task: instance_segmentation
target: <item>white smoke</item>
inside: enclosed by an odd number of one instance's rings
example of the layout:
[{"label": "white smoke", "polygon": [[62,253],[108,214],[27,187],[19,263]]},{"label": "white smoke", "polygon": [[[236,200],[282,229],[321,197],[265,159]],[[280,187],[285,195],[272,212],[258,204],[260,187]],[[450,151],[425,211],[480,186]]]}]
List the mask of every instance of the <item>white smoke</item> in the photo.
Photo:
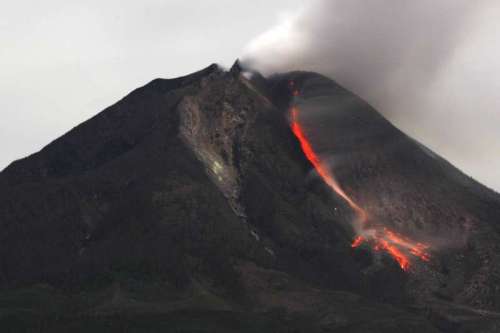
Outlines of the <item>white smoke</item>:
[{"label": "white smoke", "polygon": [[500,3],[493,0],[324,0],[315,0],[282,19],[277,26],[255,39],[248,45],[244,60],[265,74],[298,69],[316,71],[329,76],[367,100],[396,125],[446,158],[465,172],[498,191],[500,186],[500,100],[498,93],[500,86]]}]

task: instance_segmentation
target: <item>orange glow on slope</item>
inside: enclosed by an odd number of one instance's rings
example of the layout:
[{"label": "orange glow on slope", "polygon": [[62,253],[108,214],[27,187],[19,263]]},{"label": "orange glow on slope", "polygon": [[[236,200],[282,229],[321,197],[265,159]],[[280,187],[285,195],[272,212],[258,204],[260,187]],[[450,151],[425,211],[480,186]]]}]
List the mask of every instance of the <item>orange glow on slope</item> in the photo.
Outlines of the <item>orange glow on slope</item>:
[{"label": "orange glow on slope", "polygon": [[[358,227],[363,229],[351,244],[351,248],[356,248],[365,242],[369,243],[375,251],[383,250],[393,257],[404,271],[408,271],[410,266],[410,260],[407,258],[409,253],[425,261],[430,261],[430,255],[426,252],[429,246],[421,243],[416,243],[392,231],[385,227],[368,225],[368,213],[362,208],[351,198],[345,192],[340,185],[335,179],[329,168],[323,164],[310,143],[301,127],[298,118],[299,108],[296,106],[291,106],[291,127],[292,131],[297,138],[306,157],[311,163],[325,183],[336,193],[345,200],[354,211],[358,217]],[[296,97],[300,95],[299,91],[295,88],[294,82],[290,81],[289,86],[292,90],[292,95]]]},{"label": "orange glow on slope", "polygon": [[382,250],[384,250],[390,254],[398,263],[402,269],[406,271],[409,269],[409,265],[410,263],[408,258],[394,245],[389,243],[387,240],[383,239],[377,239],[377,245],[379,245]]},{"label": "orange glow on slope", "polygon": [[294,106],[291,110],[292,123],[291,124],[292,130],[294,134],[298,139],[301,145],[302,150],[315,169],[321,177],[326,183],[332,189],[346,201],[365,221],[366,215],[365,211],[354,202],[343,190],[330,172],[328,168],[324,167],[319,158],[316,154],[309,142],[305,136],[299,124],[298,119],[298,108]]},{"label": "orange glow on slope", "polygon": [[430,246],[420,243],[415,243],[408,239],[405,239],[404,237],[396,235],[393,231],[391,231],[384,227],[384,232],[387,238],[393,243],[407,250],[412,254],[416,256],[425,261],[430,261],[430,256],[426,251]]},{"label": "orange glow on slope", "polygon": [[356,248],[360,246],[365,240],[364,237],[360,236],[357,236],[354,240],[351,245],[352,248]]}]

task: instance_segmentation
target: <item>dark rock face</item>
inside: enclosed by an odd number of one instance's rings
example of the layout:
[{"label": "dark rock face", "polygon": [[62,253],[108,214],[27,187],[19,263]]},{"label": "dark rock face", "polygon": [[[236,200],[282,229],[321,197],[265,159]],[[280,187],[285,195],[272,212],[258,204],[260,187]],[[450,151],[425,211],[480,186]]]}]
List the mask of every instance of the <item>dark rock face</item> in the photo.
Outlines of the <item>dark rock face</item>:
[{"label": "dark rock face", "polygon": [[340,183],[349,190],[351,196],[368,211],[373,223],[384,225],[409,237],[430,244],[434,259],[427,263],[414,259],[407,289],[417,300],[425,302],[437,295],[442,298],[485,309],[498,309],[499,293],[498,287],[500,272],[496,263],[500,262],[498,240],[499,196],[463,174],[437,155],[405,135],[390,124],[368,105],[326,78],[308,73],[291,73],[285,79],[299,82],[302,94],[298,104],[301,109],[301,121],[318,153],[326,159],[330,158]]},{"label": "dark rock face", "polygon": [[[238,62],[229,73],[214,65],[188,76],[171,80],[157,79],[134,92],[33,155],[10,165],[0,175],[0,327],[17,331],[145,331],[167,329],[182,331],[231,331],[432,332],[474,329],[494,332],[498,309],[497,270],[498,219],[500,212],[500,199],[394,128],[366,104],[331,81],[314,73],[291,73],[265,79],[256,72],[250,79]],[[404,273],[388,256],[374,257],[367,248],[351,249],[353,211],[314,175],[287,123],[288,98],[287,81],[297,81],[311,110],[304,122],[321,154],[342,154],[343,162],[338,169],[339,180],[349,188],[349,192],[375,216],[402,232],[420,237],[435,236],[440,242],[448,232],[463,236],[458,245],[436,247],[431,264],[417,264],[414,272]],[[315,102],[328,107],[332,112],[314,112]],[[323,133],[318,121],[329,125]]]}]

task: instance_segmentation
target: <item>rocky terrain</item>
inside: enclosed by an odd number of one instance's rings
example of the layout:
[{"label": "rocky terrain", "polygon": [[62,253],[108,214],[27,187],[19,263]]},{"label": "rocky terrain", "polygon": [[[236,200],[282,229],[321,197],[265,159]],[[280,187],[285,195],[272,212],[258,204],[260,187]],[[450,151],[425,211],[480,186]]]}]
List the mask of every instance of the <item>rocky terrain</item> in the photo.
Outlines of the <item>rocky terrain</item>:
[{"label": "rocky terrain", "polygon": [[[3,332],[159,332],[498,332],[500,325],[500,297],[498,263],[500,196],[472,180],[432,152],[399,131],[363,101],[320,74],[300,72],[281,74],[266,78],[255,72],[243,71],[238,62],[228,72],[214,64],[197,73],[175,79],[155,79],[29,157],[16,161],[0,173],[0,326]],[[356,214],[343,198],[331,190],[316,173],[290,128],[289,109],[291,102],[301,107],[301,122],[314,147],[329,164],[343,188],[369,213],[372,224],[389,227],[405,236],[429,244],[430,261],[412,259],[409,271],[403,271],[393,257],[366,244],[354,248],[350,245],[359,232],[351,225]],[[288,82],[294,81],[302,96],[292,99]]]}]

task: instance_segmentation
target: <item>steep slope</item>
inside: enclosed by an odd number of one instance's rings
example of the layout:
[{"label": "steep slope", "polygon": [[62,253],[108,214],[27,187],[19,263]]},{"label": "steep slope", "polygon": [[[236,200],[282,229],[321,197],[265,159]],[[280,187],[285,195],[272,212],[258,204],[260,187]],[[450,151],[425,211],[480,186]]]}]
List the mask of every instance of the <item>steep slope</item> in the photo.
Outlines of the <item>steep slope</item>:
[{"label": "steep slope", "polygon": [[[349,189],[350,195],[369,213],[372,225],[382,224],[387,227],[394,228],[406,235],[427,243],[438,255],[442,251],[461,249],[470,246],[484,252],[484,261],[497,262],[497,247],[492,247],[498,239],[499,196],[466,176],[437,155],[400,132],[368,105],[326,78],[313,74],[291,74],[301,82],[299,89],[302,93],[296,104],[300,110],[300,122],[305,129],[314,149],[325,159],[329,159],[330,167],[343,185]],[[479,271],[487,270],[486,275],[493,277],[498,275],[490,265],[485,265]],[[496,283],[489,283],[481,288],[490,288]],[[445,266],[454,264],[447,262],[439,264]],[[490,241],[483,238],[491,235]],[[496,306],[492,299],[489,305]],[[494,290],[490,290],[490,294],[494,297]]]},{"label": "steep slope", "polygon": [[[497,287],[500,276],[498,269],[500,200],[498,195],[465,175],[430,150],[410,138],[389,123],[367,104],[330,80],[315,73],[296,72],[274,77],[276,96],[294,93],[293,103],[296,113],[295,117],[314,152],[346,193],[346,201],[352,200],[367,216],[364,226],[354,224],[358,237],[354,246],[360,245],[380,251],[385,249],[375,239],[382,239],[402,252],[411,261],[409,279],[406,289],[418,301],[428,305],[437,299],[456,302],[483,309],[498,309],[499,292]],[[422,244],[428,253],[424,257],[408,244]],[[291,92],[290,83],[295,86]]]},{"label": "steep slope", "polygon": [[[458,261],[461,255],[496,262],[494,242],[498,236],[492,218],[498,214],[498,199],[438,158],[426,155],[426,151],[390,125],[364,103],[327,79],[312,73],[291,73],[266,80],[256,73],[249,80],[237,63],[228,73],[215,65],[185,77],[171,80],[155,79],[31,156],[10,165],[0,175],[0,327],[21,331],[124,331],[140,331],[172,327],[186,331],[297,331],[405,332],[465,328],[486,316],[485,329],[495,324],[496,313],[477,313],[475,306],[496,310],[496,291],[488,289],[483,295],[471,286],[483,287],[496,280],[496,272],[474,259],[469,262]],[[342,153],[346,161],[334,169],[342,186],[373,216],[402,233],[421,238],[440,228],[446,232],[463,225],[460,215],[473,224],[464,246],[433,250],[431,262],[404,273],[389,255],[373,255],[370,247],[350,248],[356,231],[351,225],[355,212],[319,178],[312,175],[312,167],[288,124],[289,80],[298,82],[303,95],[304,110],[314,107],[314,96],[328,95],[320,104],[330,106],[334,112],[322,115],[311,112],[301,120],[316,149],[323,155]],[[401,141],[402,145],[388,151],[382,145]],[[429,207],[437,198],[447,209]],[[329,129],[322,133],[317,121],[325,121]],[[352,101],[353,108],[342,107],[346,97]],[[370,136],[353,139],[358,130]],[[419,218],[406,218],[417,211]]]}]

